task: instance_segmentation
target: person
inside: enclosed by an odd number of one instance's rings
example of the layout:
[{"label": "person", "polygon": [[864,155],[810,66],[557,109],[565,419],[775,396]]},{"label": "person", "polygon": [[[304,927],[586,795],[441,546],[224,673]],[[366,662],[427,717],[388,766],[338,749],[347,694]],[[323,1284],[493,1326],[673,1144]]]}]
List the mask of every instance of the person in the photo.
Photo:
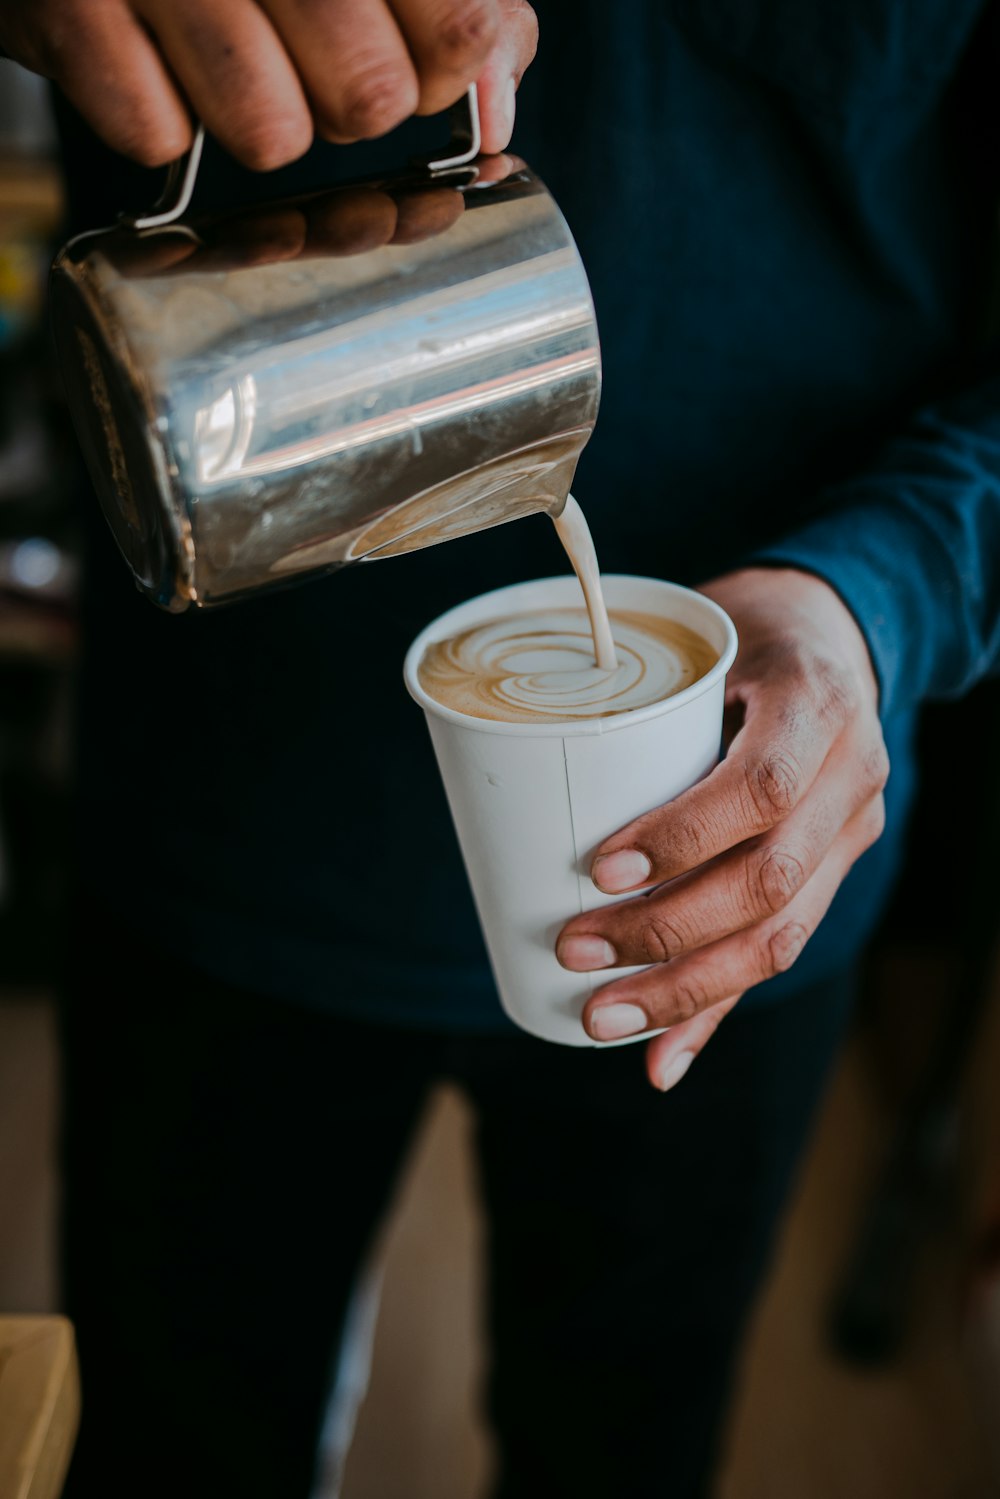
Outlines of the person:
[{"label": "person", "polygon": [[[147,177],[111,153],[163,164],[189,143],[188,104],[240,164],[270,171],[267,192],[357,169],[382,131],[397,161],[412,112],[435,110],[481,79],[488,152],[506,148],[520,74],[515,147],[547,181],[573,228],[593,285],[605,357],[603,410],[575,483],[605,567],[699,583],[731,613],[742,639],[727,694],[731,738],[720,767],[693,790],[609,836],[594,867],[595,885],[626,900],[567,922],[557,952],[568,968],[608,971],[583,1020],[594,1039],[669,1027],[640,1048],[562,1050],[516,1033],[499,1012],[428,743],[397,678],[406,644],[430,616],[474,593],[562,567],[543,520],[529,520],[204,616],[162,617],[136,596],[90,501],[80,728],[80,891],[65,1002],[65,1296],[79,1333],[85,1409],[72,1492],[171,1494],[307,1495],[334,1349],[355,1280],[428,1087],[447,1075],[472,1097],[490,1232],[491,1401],[502,1499],[707,1493],[740,1334],[852,995],[852,976],[900,861],[919,704],[962,692],[1000,664],[1000,379],[985,314],[1000,185],[1000,7],[988,0],[756,0],[710,5],[694,0],[539,0],[540,49],[526,4],[261,0],[17,0],[0,17],[0,47],[54,79],[63,95],[67,181],[76,225],[107,222],[129,194],[154,198]],[[220,155],[204,180],[203,203],[240,202],[263,190]],[[959,782],[941,789],[971,817]]]}]

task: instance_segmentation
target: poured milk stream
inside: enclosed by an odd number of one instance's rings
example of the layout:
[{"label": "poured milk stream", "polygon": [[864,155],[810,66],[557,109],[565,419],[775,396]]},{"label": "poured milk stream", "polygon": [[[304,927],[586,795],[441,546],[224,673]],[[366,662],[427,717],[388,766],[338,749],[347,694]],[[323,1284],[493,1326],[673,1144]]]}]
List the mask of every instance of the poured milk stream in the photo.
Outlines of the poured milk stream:
[{"label": "poured milk stream", "polygon": [[555,525],[583,589],[587,608],[558,608],[529,611],[489,620],[429,646],[417,670],[423,690],[443,705],[473,717],[510,722],[559,722],[611,716],[660,702],[692,684],[709,671],[719,655],[700,635],[668,618],[632,610],[606,611],[594,547],[584,516],[572,497]]},{"label": "poured milk stream", "polygon": [[590,624],[597,667],[613,672],[617,664],[615,645],[601,586],[600,573],[593,541],[587,522],[575,498],[569,496],[561,514],[553,517],[555,528],[582,587]]}]

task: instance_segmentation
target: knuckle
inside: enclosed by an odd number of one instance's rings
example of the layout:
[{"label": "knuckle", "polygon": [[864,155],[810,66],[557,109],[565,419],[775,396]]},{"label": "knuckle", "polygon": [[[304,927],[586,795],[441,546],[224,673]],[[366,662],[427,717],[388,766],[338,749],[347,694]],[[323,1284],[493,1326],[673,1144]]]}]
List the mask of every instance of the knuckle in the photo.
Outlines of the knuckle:
[{"label": "knuckle", "polygon": [[684,951],[686,945],[682,932],[672,921],[658,914],[651,914],[642,928],[640,936],[641,948],[648,961],[655,964],[664,963]]},{"label": "knuckle", "polygon": [[691,1019],[698,1015],[708,1006],[709,998],[702,984],[688,976],[676,982],[672,994],[672,1015],[671,1024],[678,1024]]},{"label": "knuckle", "polygon": [[381,59],[356,68],[346,89],[342,105],[338,112],[339,122],[348,134],[360,138],[369,138],[386,133],[414,112],[417,104],[416,80],[391,62]]},{"label": "knuckle", "polygon": [[435,26],[432,47],[434,59],[443,68],[454,71],[473,66],[486,57],[495,40],[498,27],[497,7],[493,0],[456,0],[444,7]]},{"label": "knuckle", "polygon": [[705,862],[715,854],[715,835],[711,821],[700,811],[690,811],[676,829],[674,854],[680,868],[693,868]]},{"label": "knuckle", "polygon": [[890,761],[884,741],[880,738],[865,756],[862,767],[862,781],[864,790],[871,796],[875,796],[882,792],[888,782],[890,771]]},{"label": "knuckle", "polygon": [[857,687],[849,672],[837,664],[820,658],[810,665],[810,680],[816,712],[823,723],[841,726],[856,712],[858,705],[858,694]]},{"label": "knuckle", "polygon": [[753,902],[755,909],[761,906],[770,914],[777,914],[791,901],[805,883],[806,874],[803,862],[788,850],[771,847],[763,853],[756,867],[753,895],[757,898]]},{"label": "knuckle", "polygon": [[801,922],[791,921],[783,924],[773,931],[767,941],[766,969],[769,974],[777,974],[789,970],[801,953],[808,939],[808,931]]},{"label": "knuckle", "polygon": [[762,760],[749,762],[746,768],[747,789],[757,816],[765,827],[789,815],[798,802],[801,790],[802,775],[799,767],[792,757],[776,750]]}]

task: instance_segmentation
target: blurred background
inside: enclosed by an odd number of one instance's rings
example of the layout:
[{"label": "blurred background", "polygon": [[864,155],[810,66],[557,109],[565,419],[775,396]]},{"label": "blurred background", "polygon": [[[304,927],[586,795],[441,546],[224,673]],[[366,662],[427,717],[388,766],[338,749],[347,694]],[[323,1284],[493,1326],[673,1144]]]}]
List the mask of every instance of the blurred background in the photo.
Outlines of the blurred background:
[{"label": "blurred background", "polygon": [[[746,1343],[718,1495],[725,1499],[981,1499],[1000,1494],[1000,890],[1000,693],[990,685],[962,703],[928,711],[923,730],[924,781],[906,874],[868,965],[864,999],[784,1228],[777,1260]],[[58,966],[65,852],[72,797],[72,721],[77,543],[74,511],[76,451],[50,356],[44,309],[46,270],[60,233],[62,195],[44,84],[0,61],[0,1317],[58,1310],[57,1056],[52,995]],[[444,1088],[431,1106],[357,1310],[355,1336],[340,1375],[351,1398],[330,1414],[325,1499],[340,1485],[344,1499],[476,1499],[487,1492],[491,1448],[477,1401],[486,1357],[480,1332],[483,1233],[463,1100]],[[353,1405],[361,1408],[344,1470]]]}]

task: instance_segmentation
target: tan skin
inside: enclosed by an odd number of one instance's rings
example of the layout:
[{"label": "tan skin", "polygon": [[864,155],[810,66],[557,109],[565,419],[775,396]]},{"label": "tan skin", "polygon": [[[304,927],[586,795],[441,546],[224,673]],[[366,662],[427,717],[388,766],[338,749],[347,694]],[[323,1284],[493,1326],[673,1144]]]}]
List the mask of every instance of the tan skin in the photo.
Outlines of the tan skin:
[{"label": "tan skin", "polygon": [[[592,872],[598,889],[632,898],[570,920],[557,940],[558,959],[575,972],[648,964],[647,968],[598,990],[584,1009],[584,1026],[596,1040],[670,1027],[647,1045],[647,1072],[656,1087],[673,1087],[746,989],[793,965],[853,863],[881,833],[888,763],[877,715],[877,686],[865,642],[849,610],[823,581],[799,571],[747,569],[717,580],[703,590],[729,610],[740,634],[740,651],[728,678],[727,709],[737,728],[721,766],[696,787],[616,833],[599,848]],[[337,142],[378,136],[412,115],[438,112],[479,81],[485,152],[504,152],[512,130],[514,88],[534,55],[538,26],[524,0],[121,0],[7,0],[0,12],[0,45],[12,58],[54,80],[107,144],[151,167],[173,160],[191,144],[193,112],[244,165],[269,170],[299,157],[317,134]],[[221,251],[189,241],[161,240],[148,271],[161,273],[191,256],[236,255],[239,264],[319,253],[352,253],[441,231],[462,208],[457,194],[396,195],[366,189],[247,218],[245,237]],[[504,159],[485,170],[509,171]]]},{"label": "tan skin", "polygon": [[484,148],[489,154],[505,150],[512,132],[514,90],[534,54],[538,34],[534,13],[525,0],[5,0],[0,12],[0,47],[21,64],[55,81],[100,137],[113,148],[148,166],[160,166],[180,156],[192,143],[192,112],[234,157],[250,168],[269,171],[299,158],[317,135],[338,142],[381,136],[414,114],[434,114],[456,101],[473,81],[479,83]]},{"label": "tan skin", "polygon": [[668,1026],[646,1048],[649,1079],[662,1089],[675,1084],[746,989],[791,967],[820,922],[851,865],[880,835],[884,822],[883,791],[890,767],[878,719],[878,690],[867,647],[853,616],[828,584],[794,569],[745,569],[716,580],[702,589],[732,615],[740,637],[740,650],[727,682],[727,713],[737,726],[725,757],[709,777],[667,805],[651,811],[607,840],[598,851],[591,871],[597,887],[615,894],[641,889],[646,893],[572,919],[560,933],[556,952],[564,966],[582,972],[645,963],[646,971],[610,983],[592,996],[584,1011],[584,1026],[595,1039],[606,1040]]}]

